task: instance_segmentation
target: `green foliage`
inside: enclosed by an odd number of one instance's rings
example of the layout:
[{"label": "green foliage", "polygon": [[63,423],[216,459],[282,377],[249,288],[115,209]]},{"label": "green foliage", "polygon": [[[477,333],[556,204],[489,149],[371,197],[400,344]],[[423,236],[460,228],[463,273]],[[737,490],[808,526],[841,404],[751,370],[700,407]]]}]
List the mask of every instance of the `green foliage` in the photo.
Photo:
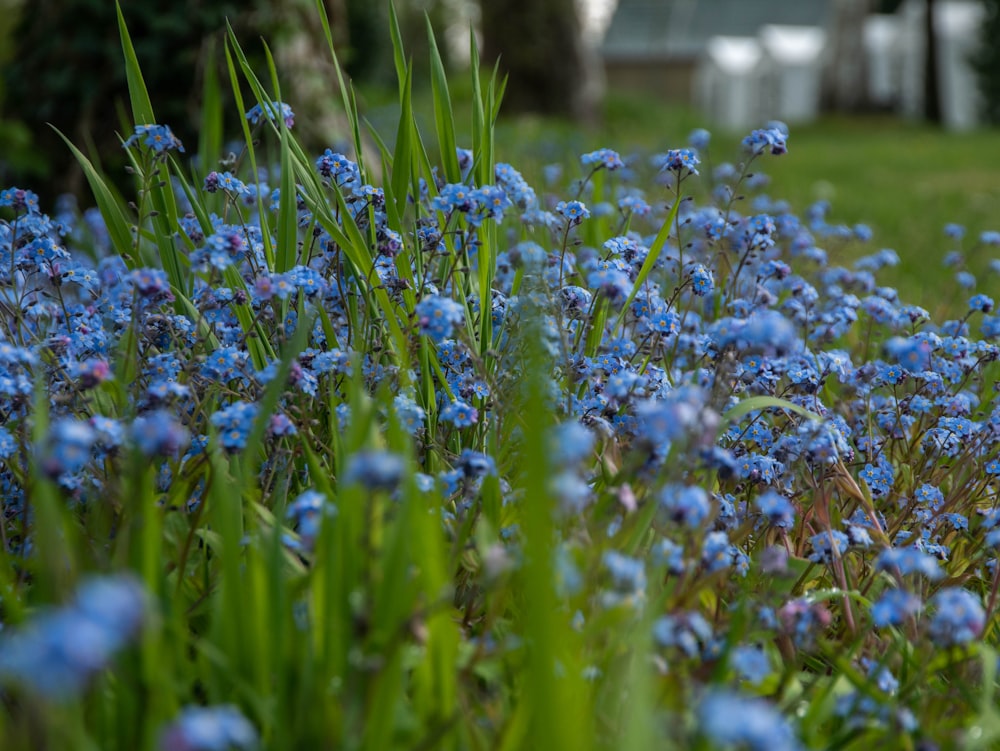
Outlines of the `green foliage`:
[{"label": "green foliage", "polygon": [[[84,148],[101,154],[109,174],[121,190],[128,184],[120,177],[127,160],[118,147],[116,131],[121,132],[128,95],[114,4],[103,0],[41,0],[28,4],[14,17],[20,19],[9,38],[9,59],[2,67],[4,95],[0,100],[0,114],[5,122],[22,124],[31,140],[30,152],[45,159],[45,164],[21,164],[5,155],[4,179],[11,183],[26,182],[29,172],[37,176],[30,180],[49,202],[60,192],[80,192],[80,172],[69,169],[71,161],[50,123]],[[227,17],[245,20],[254,6],[232,1],[186,0],[158,2],[126,2],[123,9],[132,29],[136,56],[157,99],[157,112],[164,122],[170,122],[184,144],[197,144],[199,82],[207,69],[219,63],[208,58],[207,38],[218,35]],[[245,34],[253,28],[244,22],[239,26]],[[41,171],[46,180],[36,178]]]}]

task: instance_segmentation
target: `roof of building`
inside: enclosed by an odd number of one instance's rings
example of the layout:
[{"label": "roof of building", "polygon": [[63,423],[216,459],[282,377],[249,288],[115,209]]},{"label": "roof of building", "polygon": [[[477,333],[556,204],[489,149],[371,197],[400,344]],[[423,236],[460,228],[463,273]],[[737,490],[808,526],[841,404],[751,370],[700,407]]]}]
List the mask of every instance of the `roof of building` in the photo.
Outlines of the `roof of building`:
[{"label": "roof of building", "polygon": [[630,60],[662,60],[691,59],[701,54],[710,38],[717,35],[732,36],[756,36],[760,27],[766,24],[827,27],[832,16],[833,0],[686,0],[620,0],[601,47],[601,52],[605,59]]}]

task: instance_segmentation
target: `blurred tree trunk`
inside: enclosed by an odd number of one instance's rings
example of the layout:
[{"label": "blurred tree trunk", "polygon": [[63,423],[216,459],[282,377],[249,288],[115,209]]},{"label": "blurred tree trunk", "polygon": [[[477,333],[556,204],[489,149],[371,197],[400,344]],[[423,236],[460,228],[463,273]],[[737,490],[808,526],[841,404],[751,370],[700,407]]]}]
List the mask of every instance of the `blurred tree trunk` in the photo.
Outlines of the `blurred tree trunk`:
[{"label": "blurred tree trunk", "polygon": [[943,117],[941,102],[938,63],[938,44],[935,24],[936,20],[936,0],[926,0],[924,22],[925,46],[926,53],[924,57],[925,64],[924,75],[924,118],[930,122],[938,124],[942,123]]},{"label": "blurred tree trunk", "polygon": [[841,112],[855,112],[869,108],[867,59],[864,44],[864,23],[873,7],[873,0],[836,0],[834,7],[834,18],[829,39],[830,53],[830,62],[825,72],[823,86],[823,101],[826,109]]},{"label": "blurred tree trunk", "polygon": [[1000,37],[1000,0],[983,0],[986,7],[986,16],[979,35],[979,48],[976,53],[973,62],[979,78],[979,88],[983,98],[983,113],[987,122],[1000,125],[1000,46],[996,42]]},{"label": "blurred tree trunk", "polygon": [[586,116],[582,93],[584,81],[584,53],[580,25],[574,0],[480,0],[483,62],[491,67],[499,57],[501,71],[508,76],[508,84],[504,98],[504,109],[508,112],[532,112],[541,114],[580,117]]}]

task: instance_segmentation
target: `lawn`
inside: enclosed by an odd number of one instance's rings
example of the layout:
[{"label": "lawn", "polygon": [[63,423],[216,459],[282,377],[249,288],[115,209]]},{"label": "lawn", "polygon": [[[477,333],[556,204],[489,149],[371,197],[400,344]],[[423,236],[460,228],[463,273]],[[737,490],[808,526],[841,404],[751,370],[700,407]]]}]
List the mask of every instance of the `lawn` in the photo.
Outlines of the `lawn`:
[{"label": "lawn", "polygon": [[[887,270],[882,281],[900,287],[905,297],[937,314],[956,309],[961,296],[940,263],[947,252],[956,248],[971,249],[982,230],[1000,230],[1000,129],[985,129],[959,134],[886,116],[827,116],[813,124],[790,127],[789,155],[760,168],[773,179],[768,192],[773,198],[787,201],[799,213],[821,198],[832,204],[828,222],[852,225],[863,222],[874,231],[869,245],[838,243],[827,248],[833,258],[851,259],[882,247],[895,249],[902,260],[899,268]],[[496,137],[502,153],[523,155],[517,162],[537,166],[550,162],[566,164],[579,154],[604,146],[641,158],[684,145],[693,127],[712,127],[694,110],[666,106],[619,94],[608,98],[600,124],[585,129],[569,123],[531,118],[500,120]],[[741,158],[737,145],[744,134],[713,131],[711,158],[716,162]],[[980,248],[968,260],[971,271],[985,278],[988,261],[1000,256],[1000,249]],[[964,224],[968,231],[961,247],[944,235],[946,223]]]}]

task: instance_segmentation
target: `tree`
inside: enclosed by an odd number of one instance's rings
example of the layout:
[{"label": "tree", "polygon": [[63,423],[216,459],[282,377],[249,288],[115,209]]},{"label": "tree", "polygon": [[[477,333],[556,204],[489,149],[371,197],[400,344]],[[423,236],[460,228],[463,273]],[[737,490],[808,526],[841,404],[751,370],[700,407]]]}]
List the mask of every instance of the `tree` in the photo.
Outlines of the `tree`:
[{"label": "tree", "polygon": [[859,111],[869,106],[866,55],[864,44],[864,23],[873,6],[872,0],[836,0],[830,40],[831,50],[831,64],[827,67],[823,85],[823,99],[827,108],[837,111]]},{"label": "tree", "polygon": [[[49,124],[56,127],[86,151],[92,143],[101,158],[109,176],[125,189],[131,184],[123,169],[127,161],[116,134],[124,129],[129,106],[115,4],[107,0],[39,0],[23,4],[16,28],[10,39],[12,50],[3,70],[3,119],[22,124],[30,142],[23,147],[44,158],[42,163],[30,165],[28,175],[18,171],[19,164],[10,164],[3,177],[6,184],[23,184],[39,193],[47,205],[61,192],[83,193],[83,178],[69,150]],[[228,15],[238,30],[246,31],[247,7],[233,0],[160,0],[122,2],[122,8],[158,118],[170,127],[190,149],[196,142],[200,77],[206,63],[203,40],[214,33],[218,42]]]},{"label": "tree", "polygon": [[926,0],[924,20],[925,53],[924,60],[924,118],[930,122],[940,124],[943,120],[943,113],[941,103],[938,63],[938,42],[936,24],[936,0]]},{"label": "tree", "polygon": [[574,0],[480,0],[483,61],[491,66],[499,58],[500,68],[509,78],[504,100],[505,111],[523,112],[580,117],[586,114],[583,98],[584,54],[580,25]]},{"label": "tree", "polygon": [[972,61],[979,77],[979,85],[983,100],[983,113],[987,121],[996,124],[1000,124],[1000,47],[996,44],[1000,36],[1000,0],[984,0],[986,14],[981,30],[979,50]]}]

